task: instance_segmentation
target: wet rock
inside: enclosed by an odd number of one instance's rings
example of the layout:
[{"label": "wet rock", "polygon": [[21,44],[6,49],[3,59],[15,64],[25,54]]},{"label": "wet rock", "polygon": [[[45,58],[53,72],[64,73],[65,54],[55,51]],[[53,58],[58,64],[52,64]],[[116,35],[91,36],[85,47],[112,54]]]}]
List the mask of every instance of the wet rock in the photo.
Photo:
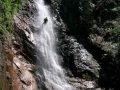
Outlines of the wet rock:
[{"label": "wet rock", "polygon": [[[76,89],[74,90],[80,90],[78,89],[82,90],[102,90],[102,89],[98,87],[97,83],[93,81],[87,81],[83,79],[77,78],[72,78],[69,80],[71,85],[73,85]],[[98,88],[99,88],[100,89],[98,89]]]},{"label": "wet rock", "polygon": [[[31,27],[35,27],[33,25],[34,17],[34,13],[36,13],[32,11],[36,11],[35,3],[31,0],[28,1],[24,2],[22,8],[23,6],[22,10],[19,11],[14,18],[15,26],[15,35],[14,46],[19,46],[17,45],[18,43],[21,47],[21,51],[22,49],[21,53],[28,59],[32,62],[33,62],[32,59],[35,59],[36,61],[37,56],[36,58],[37,54],[36,56],[36,41],[34,39],[34,30],[36,30]],[[33,12],[32,14],[30,13]]]},{"label": "wet rock", "polygon": [[[26,65],[32,66],[32,65],[25,63],[27,62],[22,61],[16,57],[14,57],[13,60],[14,64],[14,68],[12,69],[16,72],[14,72],[14,76],[16,75],[16,78],[14,77],[14,83],[13,81],[14,85],[13,87],[15,87],[17,84],[17,86],[21,86],[24,88],[19,90],[37,90],[37,85],[35,80],[33,76],[28,70],[27,68],[26,70]],[[16,87],[16,89],[18,88],[20,87]]]},{"label": "wet rock", "polygon": [[84,46],[78,43],[77,40],[72,37],[66,35],[64,39],[62,39],[60,46],[62,51],[60,51],[63,57],[64,57],[64,61],[67,63],[69,63],[69,67],[73,72],[74,73],[78,75],[76,76],[81,75],[85,73],[88,73],[88,75],[92,76],[92,75],[96,77],[99,77],[99,74],[100,66],[90,53],[84,48]]},{"label": "wet rock", "polygon": [[[72,58],[80,56],[80,59],[82,55],[89,58],[93,58],[90,56],[92,55],[95,59],[100,65],[101,66],[100,81],[103,86],[112,87],[117,88],[118,90],[119,86],[120,85],[116,84],[120,82],[120,78],[118,81],[117,75],[118,76],[120,75],[116,72],[119,72],[119,66],[120,66],[118,62],[119,62],[119,49],[118,45],[119,41],[120,40],[116,41],[116,38],[119,39],[119,37],[117,38],[116,36],[114,39],[114,35],[113,33],[116,26],[120,25],[119,18],[120,20],[120,12],[118,8],[119,8],[120,2],[119,0],[94,0],[58,0],[55,2],[60,1],[62,2],[58,5],[60,7],[54,9],[58,9],[53,12],[55,12],[56,11],[55,16],[57,22],[56,25],[60,26],[61,29],[58,29],[58,35],[60,39],[59,39],[58,43],[60,43],[60,47],[65,47],[61,49],[58,49],[61,54],[64,58],[63,58],[66,63],[67,63],[66,66],[70,67],[72,66],[71,71],[72,69],[73,73],[76,73],[76,69],[77,70],[75,66],[74,59]],[[76,42],[85,47],[86,50],[82,49],[85,54],[87,50],[88,53],[86,55],[85,55],[81,53],[81,56],[79,55],[76,56],[69,54],[70,50],[66,50],[72,45],[67,44],[69,45],[65,44],[69,42],[65,41],[64,43],[64,39],[68,38],[64,36],[68,35],[66,36],[72,36],[77,40]],[[75,61],[76,65],[81,67],[86,67],[88,65],[84,65],[84,64],[81,66],[77,60]],[[65,27],[63,28],[64,24],[62,27],[62,20],[65,24]],[[62,35],[63,31],[65,35]],[[91,54],[91,55],[88,55],[89,52]],[[107,84],[111,82],[111,84]],[[74,52],[75,54],[75,51],[71,51]],[[79,49],[78,52],[80,52]],[[87,58],[88,62],[90,59],[88,60]],[[72,65],[69,64],[72,63]],[[68,62],[71,61],[73,62]],[[60,41],[61,39],[61,43]],[[62,42],[63,40],[63,44]],[[116,79],[117,77],[117,81]]]},{"label": "wet rock", "polygon": [[[22,86],[22,89],[20,87],[19,90],[39,90],[38,89],[37,83],[38,83],[35,76],[36,74],[36,70],[37,70],[34,64],[35,64],[37,59],[39,58],[37,58],[36,41],[34,39],[34,30],[36,30],[31,27],[35,27],[33,25],[34,17],[35,19],[34,15],[36,12],[36,7],[34,2],[32,1],[34,0],[26,0],[28,1],[23,1],[22,8],[16,15],[14,18],[14,22],[15,30],[14,37],[16,38],[13,38],[13,51],[16,56],[15,55],[14,62],[14,68],[15,72],[14,75],[16,77],[12,79],[16,81],[12,83],[17,83],[12,87],[16,87],[17,89],[15,89],[15,90],[19,89],[16,86],[18,83],[18,86]],[[40,81],[39,85],[41,83]]]}]

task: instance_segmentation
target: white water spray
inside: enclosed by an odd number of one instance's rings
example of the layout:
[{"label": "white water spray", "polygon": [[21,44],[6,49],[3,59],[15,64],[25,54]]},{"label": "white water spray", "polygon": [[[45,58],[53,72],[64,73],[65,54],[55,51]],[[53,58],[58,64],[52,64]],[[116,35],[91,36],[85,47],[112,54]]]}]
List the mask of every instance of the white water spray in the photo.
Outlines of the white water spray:
[{"label": "white water spray", "polygon": [[[52,90],[73,90],[71,86],[66,82],[63,70],[60,66],[58,61],[58,57],[56,53],[55,46],[55,34],[53,24],[52,18],[49,12],[49,7],[45,5],[43,0],[36,0],[35,2],[37,6],[38,10],[38,14],[37,19],[36,28],[39,28],[36,35],[36,43],[38,48],[42,55],[41,55],[43,60],[42,61],[42,67],[45,78],[45,81],[51,85],[52,86]],[[45,22],[45,18],[47,18],[46,20]]]}]

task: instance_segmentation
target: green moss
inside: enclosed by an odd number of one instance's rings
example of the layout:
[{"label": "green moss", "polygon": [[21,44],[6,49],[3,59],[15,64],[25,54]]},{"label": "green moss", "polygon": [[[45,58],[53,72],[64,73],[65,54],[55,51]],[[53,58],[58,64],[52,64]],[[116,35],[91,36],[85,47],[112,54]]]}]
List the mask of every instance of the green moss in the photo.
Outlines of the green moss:
[{"label": "green moss", "polygon": [[13,29],[12,21],[14,16],[18,9],[20,9],[21,0],[0,0],[0,38],[4,38],[9,36],[7,35],[10,35],[12,33]]}]

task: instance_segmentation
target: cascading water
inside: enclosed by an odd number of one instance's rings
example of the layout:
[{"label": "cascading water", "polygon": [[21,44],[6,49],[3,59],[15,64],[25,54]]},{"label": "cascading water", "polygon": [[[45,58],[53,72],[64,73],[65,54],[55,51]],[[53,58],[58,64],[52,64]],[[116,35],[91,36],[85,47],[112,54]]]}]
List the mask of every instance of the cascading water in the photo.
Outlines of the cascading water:
[{"label": "cascading water", "polygon": [[49,7],[45,5],[43,0],[36,0],[35,2],[37,6],[38,10],[38,14],[37,19],[36,28],[38,28],[38,30],[36,34],[36,42],[38,49],[39,50],[42,57],[42,60],[40,62],[42,63],[41,66],[43,70],[43,73],[45,78],[45,82],[46,82],[52,85],[52,90],[73,90],[71,86],[66,82],[63,70],[60,66],[58,61],[58,57],[56,53],[55,46],[55,34],[53,24],[52,18],[49,12]]}]

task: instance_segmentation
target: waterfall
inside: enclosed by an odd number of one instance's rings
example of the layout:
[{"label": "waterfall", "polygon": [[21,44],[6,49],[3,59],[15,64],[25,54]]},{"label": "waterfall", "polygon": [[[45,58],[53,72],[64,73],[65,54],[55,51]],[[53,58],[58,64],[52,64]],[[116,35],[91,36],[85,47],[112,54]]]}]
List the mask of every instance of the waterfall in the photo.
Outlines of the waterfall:
[{"label": "waterfall", "polygon": [[35,0],[36,6],[37,4],[38,11],[37,15],[36,26],[34,27],[38,28],[36,32],[37,32],[36,35],[36,41],[37,47],[40,52],[40,54],[38,55],[40,55],[42,60],[40,61],[42,69],[43,69],[43,73],[45,78],[45,82],[50,83],[48,84],[52,85],[52,90],[73,90],[71,86],[69,85],[65,79],[65,75],[63,71],[63,70],[59,64],[59,62],[57,61],[59,61],[56,51],[55,38],[56,40],[53,24],[54,24],[52,18],[51,14],[50,13],[49,7],[48,6],[44,4],[44,0]]}]

